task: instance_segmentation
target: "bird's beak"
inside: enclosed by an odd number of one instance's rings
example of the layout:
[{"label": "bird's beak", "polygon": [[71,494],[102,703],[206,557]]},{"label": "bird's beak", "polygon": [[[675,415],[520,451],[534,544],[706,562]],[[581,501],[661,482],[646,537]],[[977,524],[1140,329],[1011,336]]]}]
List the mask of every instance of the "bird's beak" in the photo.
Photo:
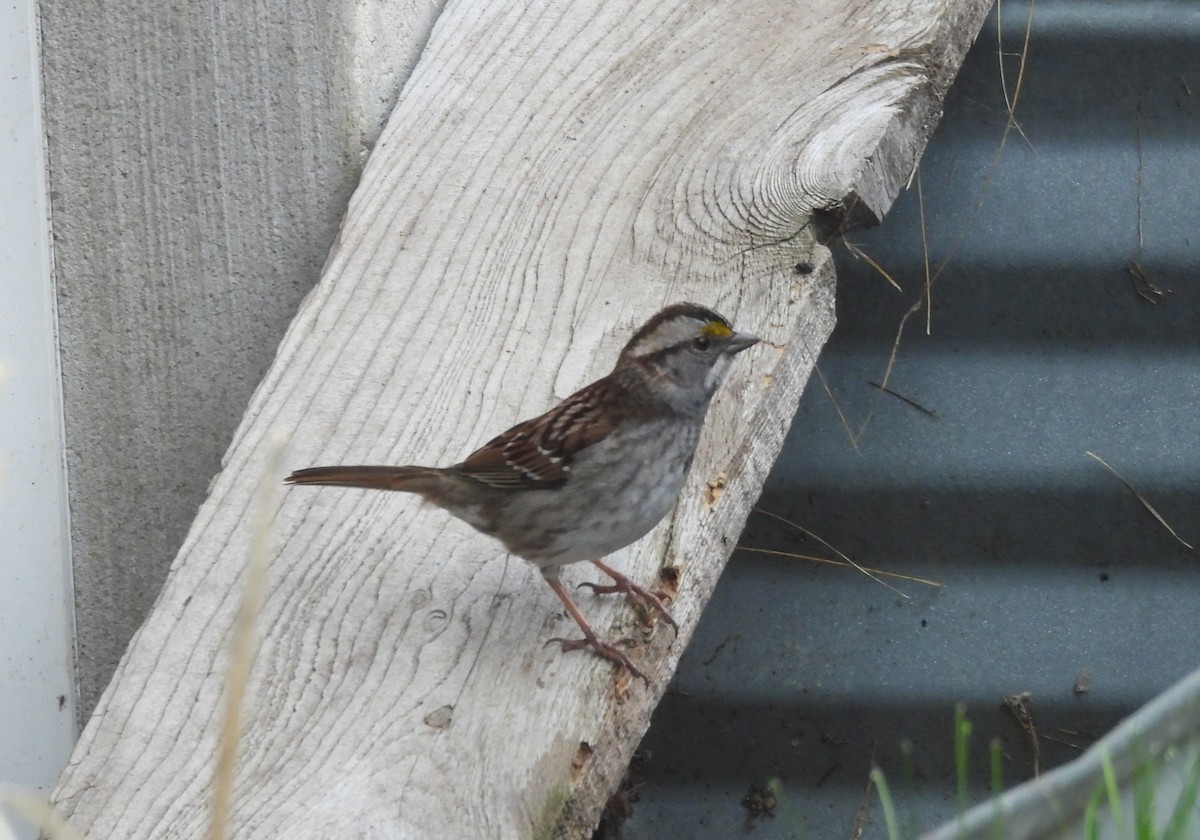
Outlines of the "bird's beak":
[{"label": "bird's beak", "polygon": [[735,332],[728,340],[727,346],[729,355],[739,353],[760,342],[760,338],[749,333]]}]

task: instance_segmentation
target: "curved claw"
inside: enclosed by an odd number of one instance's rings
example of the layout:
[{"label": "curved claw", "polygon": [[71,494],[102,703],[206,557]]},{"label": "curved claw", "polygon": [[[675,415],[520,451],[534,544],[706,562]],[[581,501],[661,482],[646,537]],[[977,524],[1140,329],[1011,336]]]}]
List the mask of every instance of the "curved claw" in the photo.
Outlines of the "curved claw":
[{"label": "curved claw", "polygon": [[578,587],[589,587],[596,595],[620,593],[624,595],[627,600],[641,607],[643,611],[653,612],[660,616],[673,630],[673,640],[677,638],[679,627],[663,603],[659,594],[638,585],[623,576],[614,577],[616,583],[609,585],[603,585],[591,582],[580,583]]},{"label": "curved claw", "polygon": [[[596,654],[620,667],[627,669],[634,677],[639,678],[648,685],[648,678],[633,663],[626,654],[614,644],[586,638],[570,640],[559,637],[548,639],[544,646],[557,642],[565,653],[590,647]],[[630,640],[622,638],[621,642],[630,642]]]},{"label": "curved claw", "polygon": [[599,656],[627,670],[634,676],[641,678],[648,686],[649,680],[632,662],[627,655],[613,644],[601,641],[593,630],[556,576],[548,576],[545,580],[562,602],[585,636],[583,640],[569,640],[562,638],[554,638],[545,643],[558,642],[565,652],[590,647]]}]

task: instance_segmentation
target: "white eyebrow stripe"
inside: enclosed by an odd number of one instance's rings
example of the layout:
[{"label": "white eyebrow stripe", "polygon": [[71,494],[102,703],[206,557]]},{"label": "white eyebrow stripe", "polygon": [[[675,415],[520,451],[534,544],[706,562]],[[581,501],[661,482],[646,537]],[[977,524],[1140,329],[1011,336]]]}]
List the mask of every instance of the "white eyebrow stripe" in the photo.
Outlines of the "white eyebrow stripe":
[{"label": "white eyebrow stripe", "polygon": [[690,316],[679,316],[660,324],[650,333],[642,337],[637,344],[629,348],[632,355],[639,358],[691,340],[703,334],[706,323]]}]

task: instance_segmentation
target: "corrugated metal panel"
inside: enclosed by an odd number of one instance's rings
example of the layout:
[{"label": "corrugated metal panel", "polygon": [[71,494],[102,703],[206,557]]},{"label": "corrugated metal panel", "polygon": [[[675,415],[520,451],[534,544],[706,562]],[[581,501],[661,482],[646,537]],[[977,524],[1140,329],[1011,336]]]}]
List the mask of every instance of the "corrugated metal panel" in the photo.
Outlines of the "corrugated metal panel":
[{"label": "corrugated metal panel", "polygon": [[[840,248],[840,325],[821,360],[823,376],[853,430],[872,417],[856,446],[821,384],[811,385],[760,505],[809,527],[864,565],[938,579],[943,589],[896,581],[907,600],[851,570],[747,553],[736,553],[644,743],[639,795],[623,837],[855,837],[856,815],[866,809],[866,839],[887,837],[877,796],[864,792],[872,760],[882,766],[893,784],[906,837],[956,815],[952,726],[955,703],[964,702],[973,725],[970,779],[972,802],[987,795],[987,742],[1002,741],[1006,787],[1032,776],[1033,749],[1000,700],[1030,691],[1043,767],[1059,764],[1200,664],[1200,556],[1178,544],[1107,469],[1084,454],[1094,451],[1136,485],[1186,540],[1200,545],[1200,135],[1200,4],[1186,2],[1093,3],[1043,0],[1037,4],[1018,117],[1028,141],[1014,130],[996,168],[989,169],[1006,122],[993,17],[969,57],[921,166],[925,222],[934,265],[950,259],[933,289],[932,333],[925,336],[924,312],[909,320],[889,385],[937,414],[933,418],[867,384],[881,379],[900,319],[922,290],[924,271],[917,191],[905,193],[882,228],[850,237],[904,285],[903,295]],[[743,541],[748,546],[829,555],[818,544],[765,517],[754,517]],[[1005,69],[1012,89],[1028,5],[1003,4]],[[773,818],[751,818],[741,798],[774,775],[786,793]],[[1136,261],[1154,287],[1135,281],[1128,268]],[[1090,691],[1073,690],[1081,670],[1090,673]],[[907,769],[899,745],[914,744]]]}]

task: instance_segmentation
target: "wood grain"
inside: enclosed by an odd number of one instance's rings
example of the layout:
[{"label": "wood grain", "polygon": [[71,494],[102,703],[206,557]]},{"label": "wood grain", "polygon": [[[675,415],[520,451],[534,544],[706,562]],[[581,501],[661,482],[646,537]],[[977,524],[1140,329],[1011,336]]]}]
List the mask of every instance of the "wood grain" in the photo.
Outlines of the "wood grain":
[{"label": "wood grain", "polygon": [[[814,236],[814,211],[836,219],[881,214],[911,170],[951,75],[984,13],[981,1],[666,2],[452,4],[444,13],[363,176],[319,285],[303,303],[244,419],[150,618],[136,636],[54,796],[59,807],[94,837],[197,837],[205,828],[224,662],[253,518],[252,503],[272,428],[291,434],[290,468],[319,463],[450,463],[499,431],[606,372],[630,331],[664,303],[692,298],[769,341],[743,354],[717,400],[678,512],[647,538],[610,561],[639,581],[653,581],[664,564],[680,568],[679,641],[662,632],[632,653],[654,678],[651,687],[614,685],[612,669],[595,658],[542,647],[548,638],[570,630],[536,571],[461,523],[399,494],[293,488],[284,493],[274,516],[276,545],[242,742],[233,824],[239,837],[587,837],[641,735],[771,466],[815,356],[833,324],[832,264]],[[580,598],[594,625],[615,637],[633,630],[629,610],[611,599]],[[589,569],[574,568],[569,581],[589,579]]]}]

